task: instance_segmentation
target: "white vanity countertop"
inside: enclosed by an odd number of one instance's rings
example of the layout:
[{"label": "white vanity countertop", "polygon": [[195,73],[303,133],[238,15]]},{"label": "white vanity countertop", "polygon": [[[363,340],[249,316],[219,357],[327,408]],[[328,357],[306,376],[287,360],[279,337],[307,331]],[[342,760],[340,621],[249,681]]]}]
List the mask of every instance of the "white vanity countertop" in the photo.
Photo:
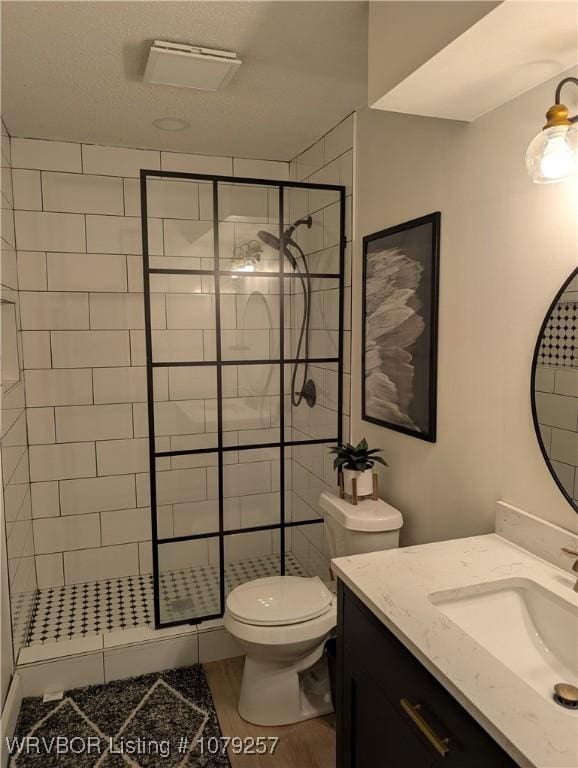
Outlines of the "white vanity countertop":
[{"label": "white vanity countertop", "polygon": [[392,631],[436,678],[521,766],[536,768],[578,768],[578,711],[566,710],[543,696],[515,675],[500,661],[442,613],[428,598],[431,593],[514,577],[531,579],[568,601],[578,601],[578,596],[572,591],[573,581],[569,574],[496,535],[492,534],[335,559],[331,569],[388,629]]}]

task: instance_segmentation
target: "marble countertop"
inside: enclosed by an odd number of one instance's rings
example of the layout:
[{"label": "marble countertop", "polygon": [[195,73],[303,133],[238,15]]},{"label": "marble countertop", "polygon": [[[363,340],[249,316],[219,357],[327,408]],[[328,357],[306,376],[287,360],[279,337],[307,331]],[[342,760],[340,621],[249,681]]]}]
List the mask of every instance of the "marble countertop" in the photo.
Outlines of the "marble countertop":
[{"label": "marble countertop", "polygon": [[387,628],[391,630],[437,679],[523,768],[576,768],[578,764],[578,711],[565,710],[532,688],[440,611],[427,597],[432,593],[507,578],[519,577],[533,580],[568,601],[578,603],[578,596],[572,591],[573,581],[569,574],[495,534],[486,535],[340,558],[332,560],[332,570],[359,598]]}]

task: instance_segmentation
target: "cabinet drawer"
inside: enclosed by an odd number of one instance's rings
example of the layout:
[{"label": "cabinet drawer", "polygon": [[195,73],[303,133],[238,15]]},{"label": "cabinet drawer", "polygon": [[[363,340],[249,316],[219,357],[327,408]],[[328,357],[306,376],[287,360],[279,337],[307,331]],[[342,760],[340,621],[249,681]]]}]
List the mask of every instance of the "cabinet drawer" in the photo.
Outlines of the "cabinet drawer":
[{"label": "cabinet drawer", "polygon": [[349,746],[349,752],[341,764],[350,768],[413,768],[434,768],[435,762],[427,746],[414,736],[410,726],[399,714],[368,671],[360,665],[353,663],[349,677],[344,679],[345,693],[353,738]]},{"label": "cabinet drawer", "polygon": [[340,605],[341,610],[340,625],[343,636],[343,662],[346,666],[348,657],[354,658],[370,672],[394,708],[429,748],[436,759],[435,764],[473,768],[509,768],[517,765],[393,634],[348,590],[341,586],[344,593]]}]

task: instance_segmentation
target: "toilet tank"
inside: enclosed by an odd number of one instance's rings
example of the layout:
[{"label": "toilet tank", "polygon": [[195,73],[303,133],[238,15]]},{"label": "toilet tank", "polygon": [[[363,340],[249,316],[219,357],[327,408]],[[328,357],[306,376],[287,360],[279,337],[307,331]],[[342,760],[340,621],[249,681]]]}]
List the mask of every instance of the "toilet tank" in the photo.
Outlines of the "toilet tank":
[{"label": "toilet tank", "polygon": [[355,506],[332,492],[323,492],[320,496],[319,501],[326,527],[326,536],[330,558],[359,554],[396,548],[399,546],[399,532],[404,522],[400,512],[383,500],[362,499]]}]

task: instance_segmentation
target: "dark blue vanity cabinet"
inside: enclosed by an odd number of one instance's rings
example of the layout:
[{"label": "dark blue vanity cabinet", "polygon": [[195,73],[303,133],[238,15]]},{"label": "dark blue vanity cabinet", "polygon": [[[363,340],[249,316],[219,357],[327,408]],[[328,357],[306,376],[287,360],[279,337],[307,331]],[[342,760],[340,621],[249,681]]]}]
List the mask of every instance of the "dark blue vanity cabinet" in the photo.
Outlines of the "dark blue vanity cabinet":
[{"label": "dark blue vanity cabinet", "polygon": [[338,583],[337,718],[337,768],[435,768],[442,766],[465,768],[509,768],[517,765],[406,648],[343,583]]}]

